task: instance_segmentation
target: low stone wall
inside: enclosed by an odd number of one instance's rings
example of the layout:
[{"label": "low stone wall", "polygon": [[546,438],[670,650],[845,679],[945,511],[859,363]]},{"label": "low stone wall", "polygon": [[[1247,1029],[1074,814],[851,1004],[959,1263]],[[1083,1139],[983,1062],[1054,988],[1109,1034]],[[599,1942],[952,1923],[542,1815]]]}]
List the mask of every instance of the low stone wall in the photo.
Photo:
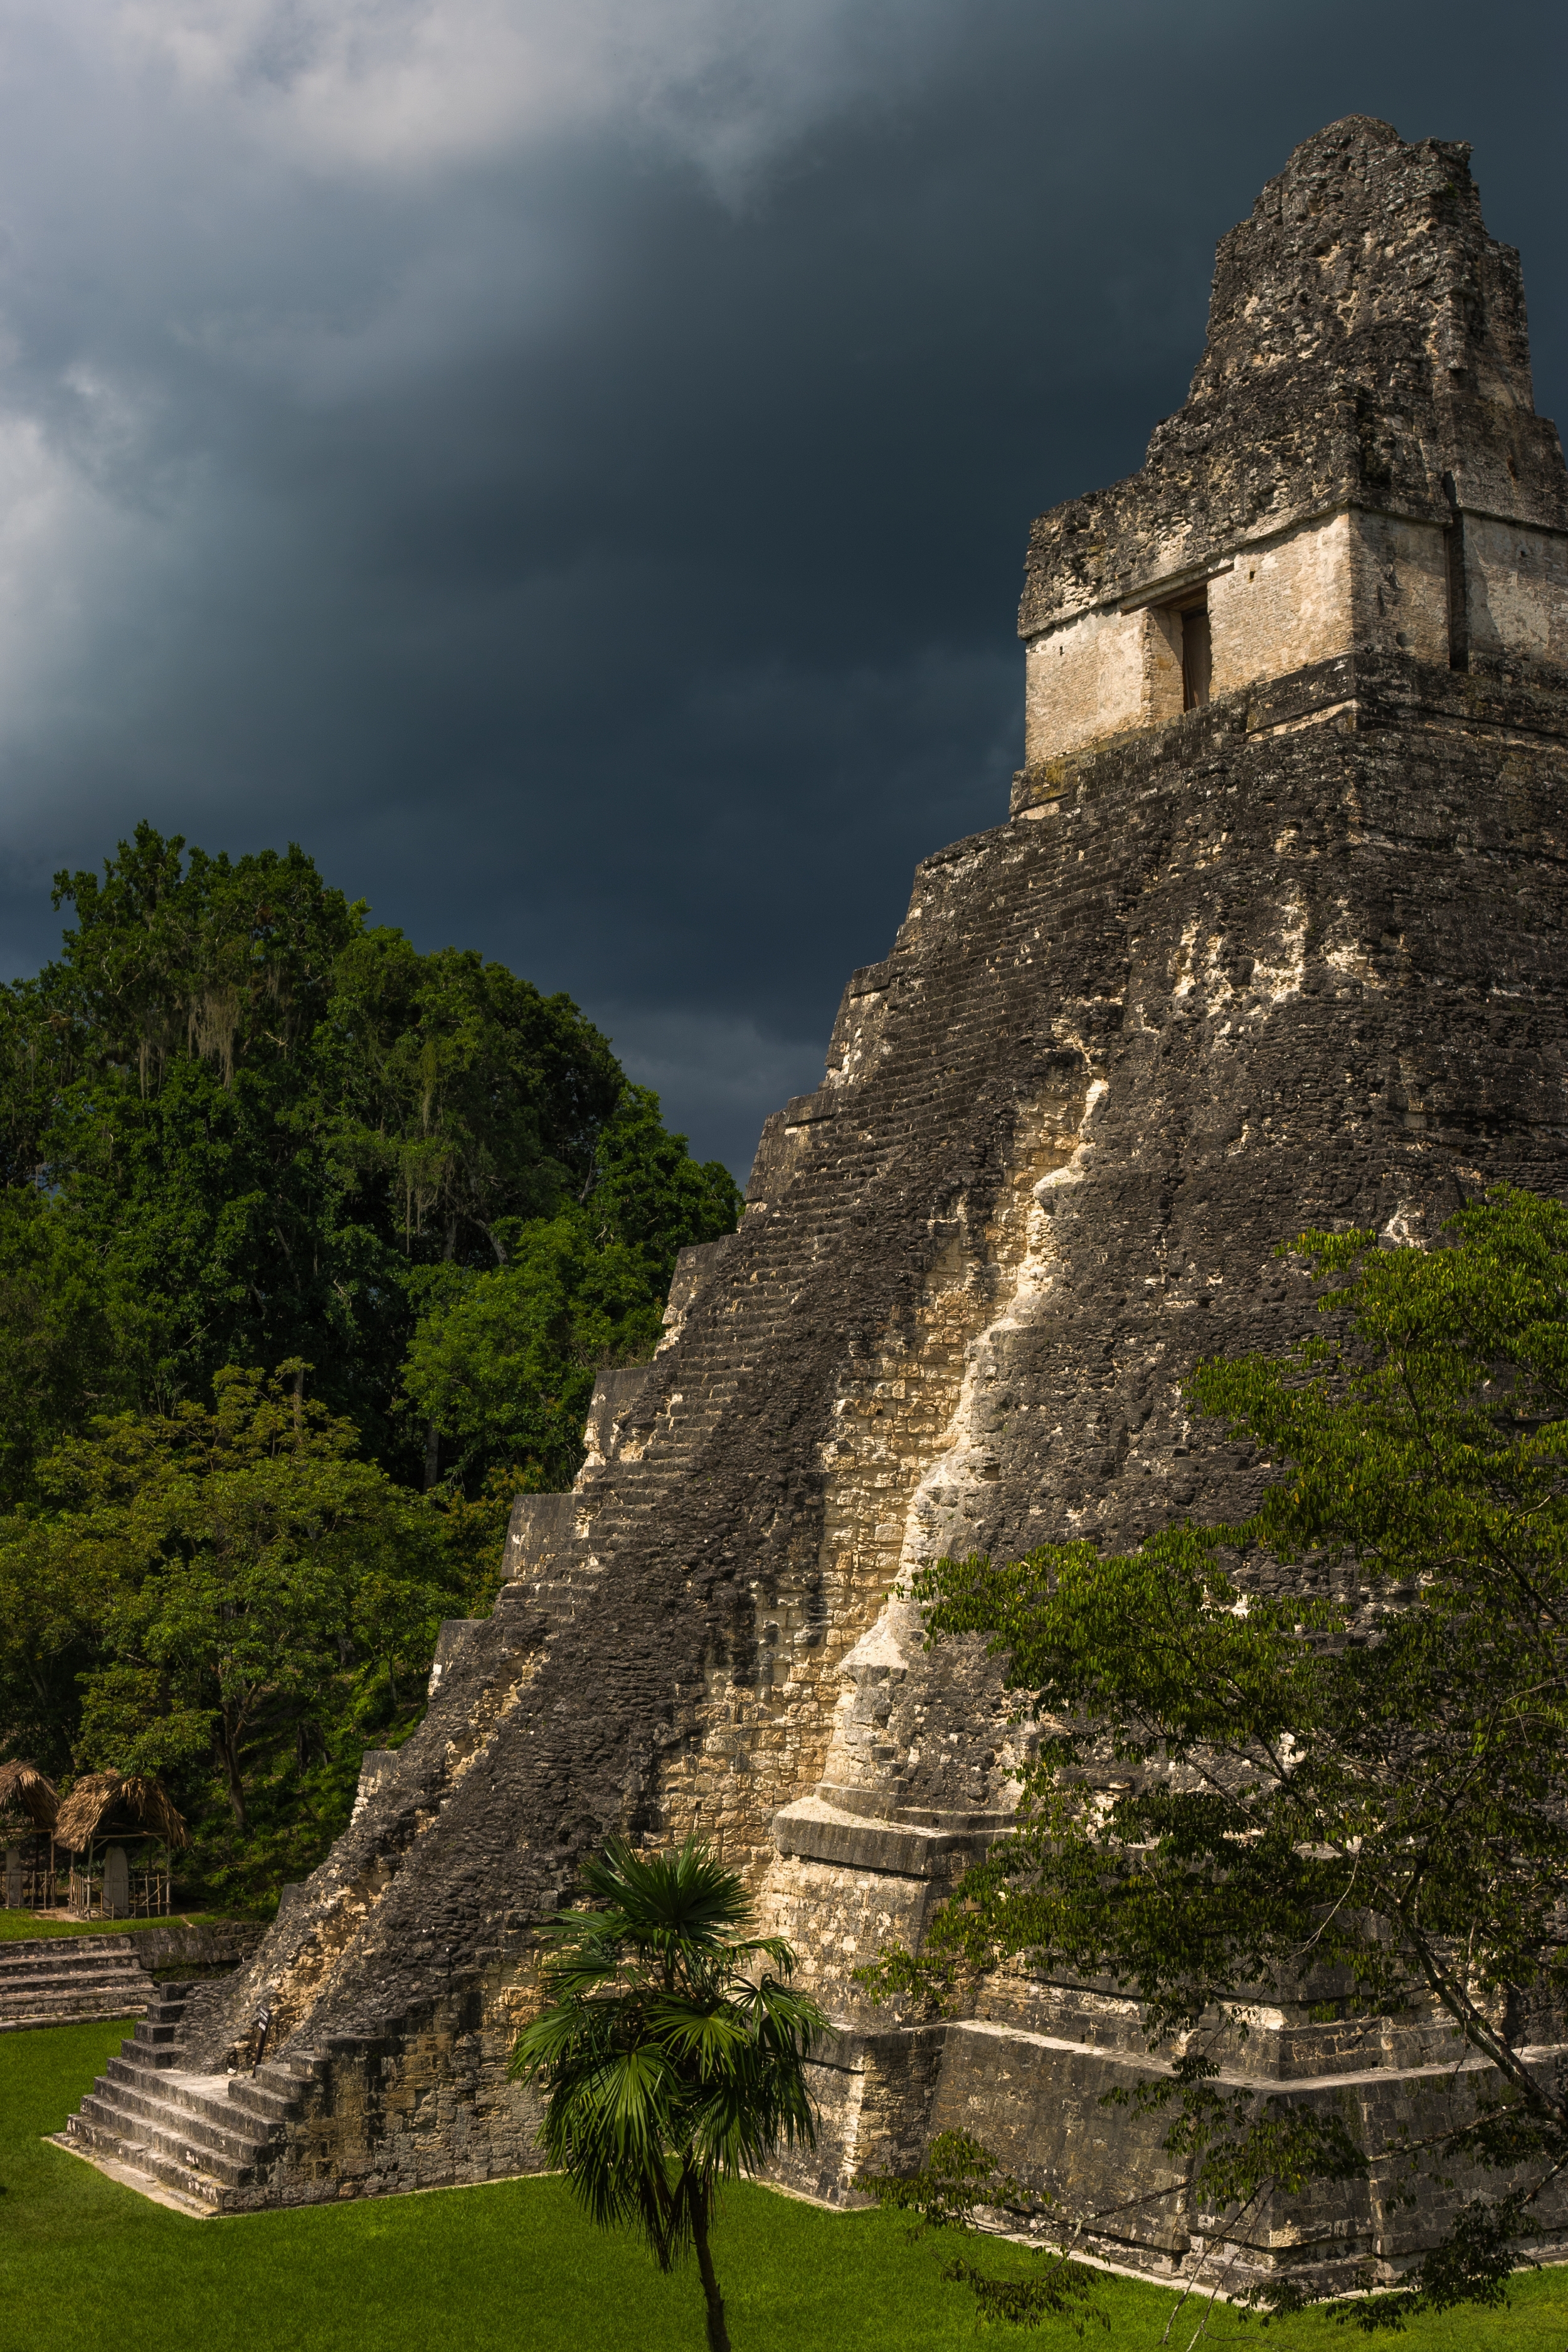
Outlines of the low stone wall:
[{"label": "low stone wall", "polygon": [[266,1932],[266,1922],[231,1919],[201,1926],[173,1919],[165,1924],[134,1930],[134,1947],[142,1968],[151,1974],[164,1974],[184,1969],[197,1969],[237,1967],[247,1961]]}]

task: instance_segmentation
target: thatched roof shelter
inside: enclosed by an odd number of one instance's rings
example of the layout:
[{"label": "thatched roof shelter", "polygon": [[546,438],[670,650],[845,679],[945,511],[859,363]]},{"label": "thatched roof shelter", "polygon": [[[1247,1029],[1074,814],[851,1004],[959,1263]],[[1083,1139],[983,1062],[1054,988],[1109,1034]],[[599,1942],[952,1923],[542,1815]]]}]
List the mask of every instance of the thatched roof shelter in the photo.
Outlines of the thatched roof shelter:
[{"label": "thatched roof shelter", "polygon": [[129,1775],[109,1771],[87,1775],[78,1781],[59,1806],[53,1832],[57,1843],[75,1853],[82,1853],[95,1841],[141,1835],[153,1836],[174,1850],[189,1843],[185,1826],[162,1783],[155,1776]]},{"label": "thatched roof shelter", "polygon": [[17,1759],[0,1766],[0,1823],[26,1822],[34,1832],[47,1834],[54,1829],[58,1809],[58,1792],[47,1778],[28,1762]]}]

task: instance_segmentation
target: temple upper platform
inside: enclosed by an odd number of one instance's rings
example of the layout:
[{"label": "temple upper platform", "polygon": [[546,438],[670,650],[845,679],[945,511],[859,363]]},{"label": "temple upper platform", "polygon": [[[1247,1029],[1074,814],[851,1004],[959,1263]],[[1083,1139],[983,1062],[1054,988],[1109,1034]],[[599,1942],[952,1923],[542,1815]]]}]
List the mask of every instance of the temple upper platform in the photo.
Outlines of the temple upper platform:
[{"label": "temple upper platform", "polygon": [[1019,627],[1026,647],[1026,770],[1130,730],[1161,724],[1194,706],[1363,647],[1457,669],[1496,669],[1542,683],[1568,684],[1568,478],[1555,425],[1535,414],[1520,257],[1487,235],[1465,144],[1404,142],[1387,123],[1351,117],[1307,140],[1218,248],[1205,349],[1183,410],[1156,427],[1139,474],[1047,512],[1032,529]]}]

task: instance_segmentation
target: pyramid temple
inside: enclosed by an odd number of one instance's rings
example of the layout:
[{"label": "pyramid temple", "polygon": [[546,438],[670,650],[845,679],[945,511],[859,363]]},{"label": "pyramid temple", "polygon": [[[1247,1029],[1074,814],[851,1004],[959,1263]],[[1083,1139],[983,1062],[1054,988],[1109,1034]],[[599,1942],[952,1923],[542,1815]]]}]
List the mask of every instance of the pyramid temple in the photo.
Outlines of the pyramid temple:
[{"label": "pyramid temple", "polygon": [[[931,2020],[869,2006],[853,1975],[888,1940],[914,1945],[954,1880],[1011,1817],[1026,1738],[977,1641],[927,1649],[900,1579],[946,1552],[1018,1552],[1072,1537],[1123,1549],[1176,1518],[1239,1516],[1257,1497],[1261,1465],[1183,1405],[1182,1381],[1199,1355],[1287,1347],[1311,1317],[1310,1287],[1274,1245],[1310,1223],[1419,1242],[1489,1181],[1568,1192],[1568,480],[1555,427],[1535,414],[1519,256],[1487,235],[1466,149],[1354,117],[1308,139],[1218,248],[1206,345],[1184,408],[1156,426],[1139,473],[1044,514],[1032,529],[1022,606],[1027,747],[1005,822],[926,858],[890,951],[849,978],[818,1087],[767,1120],[737,1234],[682,1258],[656,1359],[601,1378],[574,1492],[518,1500],[494,1614],[444,1628],[426,1719],[400,1750],[367,1757],[353,1826],[284,1906],[248,1968],[155,2013],[69,2126],[72,2145],[165,2197],[226,2210],[395,2191],[535,2169],[537,2101],[506,2078],[511,2039],[532,2001],[533,1924],[573,1894],[578,1864],[612,1831],[657,1846],[699,1828],[741,1872],[836,2024],[816,2058],[819,2145],[789,2169],[795,2188],[844,2203],[861,2168],[915,2162],[936,2131],[971,2129],[1016,2173],[1089,2217],[1082,2244],[1153,2276],[1190,2275],[1225,2225],[1195,2208],[1160,2119],[1102,2098],[1158,2071],[1132,2000],[1017,1967],[972,1987],[963,2014]],[[1453,2050],[1419,2021],[1326,2021],[1305,2003],[1268,2006],[1226,2059],[1230,2080],[1344,2105],[1373,2154],[1445,2087]],[[1294,2261],[1398,2271],[1432,2242],[1466,2183],[1405,2209],[1373,2178],[1263,2209],[1227,2252],[1234,2284]]]}]

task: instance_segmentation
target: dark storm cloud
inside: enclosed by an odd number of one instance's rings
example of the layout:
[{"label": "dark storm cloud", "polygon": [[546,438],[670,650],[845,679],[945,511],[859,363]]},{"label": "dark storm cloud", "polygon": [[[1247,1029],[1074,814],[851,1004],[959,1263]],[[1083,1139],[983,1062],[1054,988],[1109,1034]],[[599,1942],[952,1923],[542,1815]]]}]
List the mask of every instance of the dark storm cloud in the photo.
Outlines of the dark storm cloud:
[{"label": "dark storm cloud", "polygon": [[1179,403],[1199,351],[1214,246],[1300,137],[1349,110],[1473,142],[1489,226],[1524,247],[1542,408],[1568,404],[1560,142],[1564,38],[1557,8],[1159,6],[657,0],[576,6],[226,0],[0,10],[0,954],[20,971],[50,950],[49,873],[100,856],[140,815],[232,850],[298,836],[339,882],[428,946],[453,938],[579,997],[703,1150],[744,1168],[763,1112],[814,1080],[847,971],[886,951],[917,856],[1001,817],[1022,731],[1014,612],[1028,517],[1138,465],[1152,423]]}]

